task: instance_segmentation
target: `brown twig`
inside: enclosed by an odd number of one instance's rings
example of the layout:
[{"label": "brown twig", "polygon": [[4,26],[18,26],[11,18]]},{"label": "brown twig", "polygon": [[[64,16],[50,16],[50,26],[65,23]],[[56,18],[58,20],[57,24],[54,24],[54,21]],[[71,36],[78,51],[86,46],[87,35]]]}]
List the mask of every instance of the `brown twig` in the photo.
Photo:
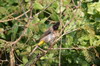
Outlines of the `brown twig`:
[{"label": "brown twig", "polygon": [[27,10],[26,12],[14,18],[5,20],[0,20],[0,23],[9,21],[16,20],[23,16],[25,14],[29,12],[31,10]]},{"label": "brown twig", "polygon": [[30,57],[34,52],[34,51],[40,46],[37,45],[32,51],[29,55]]},{"label": "brown twig", "polygon": [[91,46],[82,48],[78,47],[68,48],[51,48],[51,50],[60,50],[58,49],[65,50],[83,50],[93,48],[97,47],[95,46]]},{"label": "brown twig", "polygon": [[10,17],[16,13],[17,12],[14,12],[10,14],[9,15],[4,17],[3,19],[2,17],[2,20],[6,18]]}]

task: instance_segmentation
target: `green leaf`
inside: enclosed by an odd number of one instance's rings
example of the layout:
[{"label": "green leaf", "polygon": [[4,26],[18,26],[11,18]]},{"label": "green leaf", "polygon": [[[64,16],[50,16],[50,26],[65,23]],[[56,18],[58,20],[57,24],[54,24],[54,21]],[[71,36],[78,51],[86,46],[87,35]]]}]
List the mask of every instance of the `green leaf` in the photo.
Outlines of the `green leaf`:
[{"label": "green leaf", "polygon": [[49,58],[53,58],[54,54],[52,53],[53,54],[49,54]]},{"label": "green leaf", "polygon": [[37,10],[38,8],[39,10],[43,9],[43,7],[40,3],[36,2],[35,2],[33,6],[33,8]]},{"label": "green leaf", "polygon": [[93,0],[81,0],[84,2],[91,2]]},{"label": "green leaf", "polygon": [[92,59],[91,55],[90,55],[88,50],[83,50],[82,53],[84,54],[85,58],[89,63],[90,61],[91,63]]},{"label": "green leaf", "polygon": [[0,37],[4,39],[6,38],[5,34],[4,33],[0,33]]},{"label": "green leaf", "polygon": [[96,3],[89,3],[88,6],[88,13],[93,15],[94,14],[98,12],[96,12],[97,10],[100,14],[100,3],[98,2]]},{"label": "green leaf", "polygon": [[94,14],[94,10],[95,8],[93,4],[88,4],[88,12],[86,13],[93,14]]},{"label": "green leaf", "polygon": [[12,28],[14,28],[12,30],[12,34],[11,39],[14,40],[15,40],[17,34],[18,28],[18,24],[16,22]]},{"label": "green leaf", "polygon": [[57,13],[56,15],[55,11],[52,15],[51,13],[51,19],[57,21],[59,20],[59,17]]},{"label": "green leaf", "polygon": [[23,56],[22,60],[25,65],[28,61],[27,57]]},{"label": "green leaf", "polygon": [[84,30],[88,30],[86,31],[93,36],[95,35],[95,32],[93,28],[87,25],[86,24],[83,28]]},{"label": "green leaf", "polygon": [[95,8],[100,14],[100,2],[97,2]]},{"label": "green leaf", "polygon": [[44,17],[46,18],[41,19],[41,21],[39,22],[43,23],[49,18]]},{"label": "green leaf", "polygon": [[6,8],[4,7],[0,7],[0,14],[7,14],[8,12]]},{"label": "green leaf", "polygon": [[4,31],[4,29],[2,28],[0,28],[0,33]]},{"label": "green leaf", "polygon": [[61,7],[60,9],[60,5],[58,8],[57,6],[56,12],[59,13],[64,11],[65,9],[65,7]]},{"label": "green leaf", "polygon": [[95,17],[95,21],[97,22],[100,22],[100,17]]},{"label": "green leaf", "polygon": [[25,0],[25,2],[29,2],[31,0]]},{"label": "green leaf", "polygon": [[31,47],[30,46],[26,48],[27,52],[30,52],[31,51]]},{"label": "green leaf", "polygon": [[72,0],[63,0],[63,2],[64,6],[68,5],[71,1]]},{"label": "green leaf", "polygon": [[16,50],[17,55],[20,55],[20,51],[18,50]]}]

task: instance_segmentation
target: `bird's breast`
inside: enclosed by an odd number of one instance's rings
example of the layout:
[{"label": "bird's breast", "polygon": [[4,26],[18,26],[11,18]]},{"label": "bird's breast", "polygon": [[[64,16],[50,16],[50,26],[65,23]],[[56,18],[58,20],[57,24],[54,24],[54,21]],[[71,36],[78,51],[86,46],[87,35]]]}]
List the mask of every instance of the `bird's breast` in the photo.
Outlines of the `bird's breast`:
[{"label": "bird's breast", "polygon": [[50,42],[50,43],[54,41],[56,37],[54,34],[50,34],[41,39],[42,41],[43,39],[46,43]]}]

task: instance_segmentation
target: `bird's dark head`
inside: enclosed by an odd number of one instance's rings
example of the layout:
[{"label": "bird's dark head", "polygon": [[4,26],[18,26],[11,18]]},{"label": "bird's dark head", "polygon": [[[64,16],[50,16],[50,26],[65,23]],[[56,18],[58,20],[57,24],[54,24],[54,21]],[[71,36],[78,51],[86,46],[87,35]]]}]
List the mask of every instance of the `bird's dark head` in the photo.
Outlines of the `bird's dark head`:
[{"label": "bird's dark head", "polygon": [[58,22],[53,25],[53,30],[58,30],[60,23],[61,22]]}]

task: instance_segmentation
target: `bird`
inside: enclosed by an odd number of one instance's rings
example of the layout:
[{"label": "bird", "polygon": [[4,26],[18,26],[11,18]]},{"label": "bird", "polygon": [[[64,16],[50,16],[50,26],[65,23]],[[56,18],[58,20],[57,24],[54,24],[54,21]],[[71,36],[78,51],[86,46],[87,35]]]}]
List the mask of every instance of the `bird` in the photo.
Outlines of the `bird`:
[{"label": "bird", "polygon": [[56,22],[54,25],[47,29],[47,32],[46,30],[42,36],[41,36],[39,40],[41,40],[39,42],[29,55],[30,57],[36,49],[40,46],[45,43],[53,44],[54,40],[59,36],[59,31],[58,31],[60,24],[60,22]]}]

